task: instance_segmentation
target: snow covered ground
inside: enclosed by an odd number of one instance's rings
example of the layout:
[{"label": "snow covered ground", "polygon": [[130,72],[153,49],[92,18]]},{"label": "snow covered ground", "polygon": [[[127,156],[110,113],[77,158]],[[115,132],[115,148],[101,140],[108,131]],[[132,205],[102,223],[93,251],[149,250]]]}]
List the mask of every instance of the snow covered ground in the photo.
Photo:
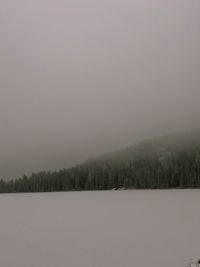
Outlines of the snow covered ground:
[{"label": "snow covered ground", "polygon": [[140,266],[157,267],[185,267],[190,258],[197,260],[200,256],[200,190],[157,190],[137,191],[132,190],[128,191],[79,192],[24,194],[8,194],[0,195],[0,267],[136,267]]}]

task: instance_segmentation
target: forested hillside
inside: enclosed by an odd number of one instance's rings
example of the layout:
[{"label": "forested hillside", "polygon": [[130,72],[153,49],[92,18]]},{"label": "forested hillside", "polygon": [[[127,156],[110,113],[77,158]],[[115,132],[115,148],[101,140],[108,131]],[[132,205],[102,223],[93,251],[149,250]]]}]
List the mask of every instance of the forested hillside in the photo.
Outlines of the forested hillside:
[{"label": "forested hillside", "polygon": [[48,172],[33,173],[30,177],[24,176],[13,181],[0,181],[0,193],[11,192],[36,192],[59,191],[88,190],[105,190],[123,188],[148,189],[181,188],[200,188],[200,131],[195,131],[190,133],[164,136],[145,141],[135,146],[91,160],[69,169],[64,169],[57,172]]}]

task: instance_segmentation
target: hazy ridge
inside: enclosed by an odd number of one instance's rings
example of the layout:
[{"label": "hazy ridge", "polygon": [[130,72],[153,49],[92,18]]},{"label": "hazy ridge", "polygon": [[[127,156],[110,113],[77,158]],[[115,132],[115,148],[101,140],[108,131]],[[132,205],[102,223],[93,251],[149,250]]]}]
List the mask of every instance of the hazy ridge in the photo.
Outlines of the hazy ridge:
[{"label": "hazy ridge", "polygon": [[25,174],[23,177],[8,182],[1,180],[0,185],[0,192],[35,192],[58,191],[85,190],[105,190],[115,188],[134,188],[138,189],[153,188],[200,188],[200,131],[196,130],[188,133],[174,134],[169,135],[146,140],[134,146],[93,159],[68,169],[64,169],[56,172],[47,171],[35,173],[28,177]]}]

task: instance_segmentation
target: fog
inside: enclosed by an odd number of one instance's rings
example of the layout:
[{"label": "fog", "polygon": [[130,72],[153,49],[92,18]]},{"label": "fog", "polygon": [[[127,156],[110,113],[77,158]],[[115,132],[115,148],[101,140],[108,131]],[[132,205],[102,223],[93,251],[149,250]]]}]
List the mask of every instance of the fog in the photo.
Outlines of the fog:
[{"label": "fog", "polygon": [[25,173],[42,170],[55,170],[66,167],[100,154],[127,146],[148,137],[180,131],[184,131],[199,127],[200,101],[200,17],[200,0],[93,0],[0,0],[0,7],[0,178],[14,178]]}]

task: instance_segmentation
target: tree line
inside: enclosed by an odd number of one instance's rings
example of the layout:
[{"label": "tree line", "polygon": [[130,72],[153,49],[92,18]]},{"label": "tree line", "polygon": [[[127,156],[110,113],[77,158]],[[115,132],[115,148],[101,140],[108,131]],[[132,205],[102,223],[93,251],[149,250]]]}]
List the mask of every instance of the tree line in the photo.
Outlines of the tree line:
[{"label": "tree line", "polygon": [[123,161],[104,160],[85,163],[75,167],[54,172],[47,171],[32,174],[29,177],[25,175],[15,180],[6,181],[2,179],[0,182],[0,193],[21,192],[40,192],[63,191],[97,190],[106,190],[123,188],[126,189],[132,188],[139,189],[157,189],[180,188],[200,188],[200,148],[196,148],[189,151],[183,151],[176,153],[165,153],[162,155],[153,155],[150,157],[136,157]]}]

